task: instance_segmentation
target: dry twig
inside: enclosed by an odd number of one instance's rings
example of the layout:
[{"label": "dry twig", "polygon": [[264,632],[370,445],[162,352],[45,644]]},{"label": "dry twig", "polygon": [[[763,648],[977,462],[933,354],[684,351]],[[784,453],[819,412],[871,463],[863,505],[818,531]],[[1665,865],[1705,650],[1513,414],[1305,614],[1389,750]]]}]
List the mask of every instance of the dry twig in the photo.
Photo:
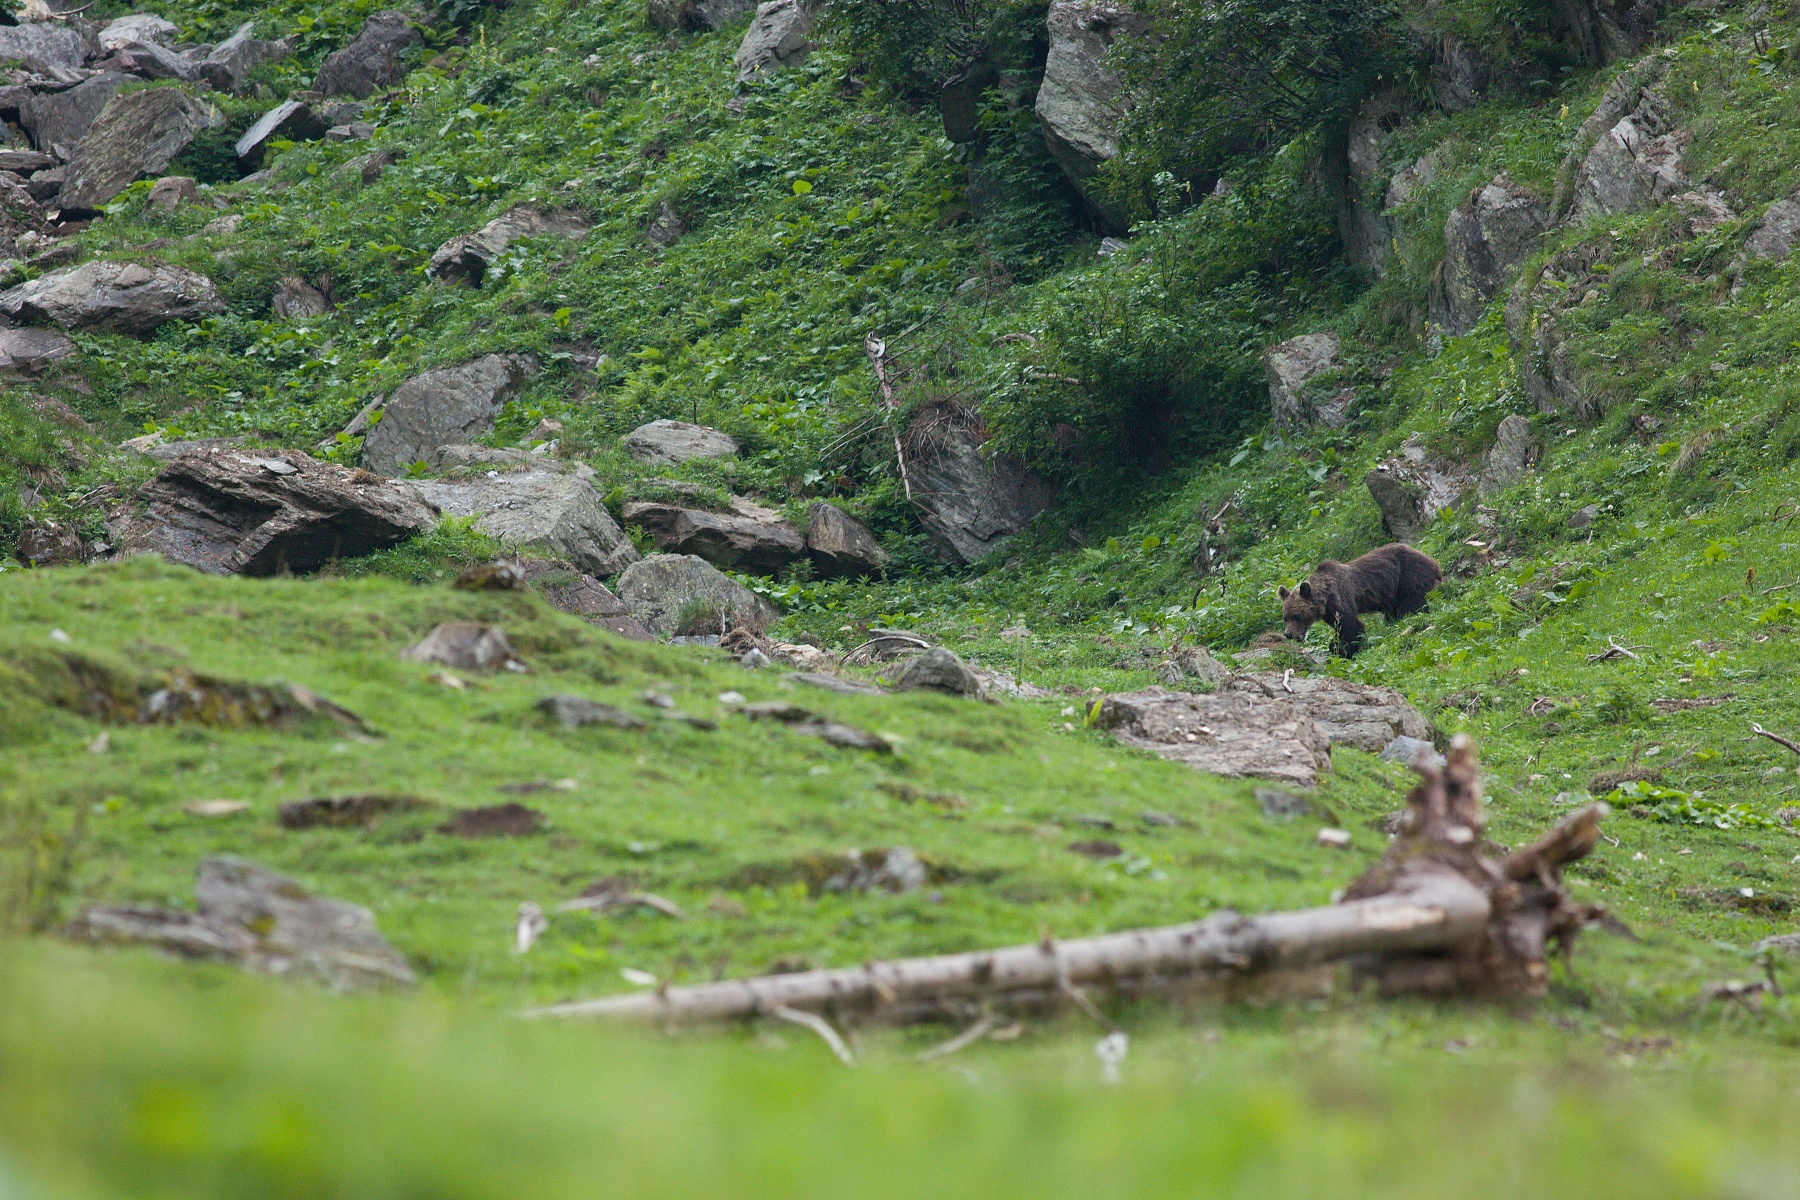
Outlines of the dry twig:
[{"label": "dry twig", "polygon": [[854,1054],[830,1023],[816,1014],[778,1005],[768,1010],[771,1016],[806,1027],[819,1036],[846,1066],[856,1066]]},{"label": "dry twig", "polygon": [[954,1054],[978,1041],[995,1027],[991,1016],[983,1015],[970,1027],[954,1037],[922,1052],[915,1056],[915,1061],[923,1063]]},{"label": "dry twig", "polygon": [[1800,744],[1765,729],[1758,724],[1753,722],[1751,726],[1752,732],[1757,735],[1768,739],[1788,749],[1796,754],[1800,754]]}]

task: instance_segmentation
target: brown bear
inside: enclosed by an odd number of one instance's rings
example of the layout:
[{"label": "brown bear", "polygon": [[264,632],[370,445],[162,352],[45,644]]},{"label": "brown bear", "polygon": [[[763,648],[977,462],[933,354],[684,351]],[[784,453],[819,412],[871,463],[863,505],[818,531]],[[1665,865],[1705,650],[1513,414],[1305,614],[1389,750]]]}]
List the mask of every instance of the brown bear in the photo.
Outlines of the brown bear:
[{"label": "brown bear", "polygon": [[1321,561],[1309,578],[1292,590],[1279,588],[1287,637],[1301,641],[1314,621],[1324,620],[1336,631],[1339,649],[1345,657],[1353,657],[1360,650],[1364,628],[1360,615],[1380,611],[1389,621],[1420,611],[1442,578],[1441,568],[1434,559],[1408,545],[1396,543],[1380,547],[1348,563]]}]

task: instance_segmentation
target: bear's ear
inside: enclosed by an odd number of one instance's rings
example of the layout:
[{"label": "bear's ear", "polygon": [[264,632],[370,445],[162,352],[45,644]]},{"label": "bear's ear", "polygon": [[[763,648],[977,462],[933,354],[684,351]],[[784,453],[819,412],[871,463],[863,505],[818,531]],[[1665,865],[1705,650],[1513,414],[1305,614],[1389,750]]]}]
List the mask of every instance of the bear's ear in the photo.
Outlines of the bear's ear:
[{"label": "bear's ear", "polygon": [[1313,592],[1309,582],[1303,580],[1298,587],[1298,592],[1301,598],[1309,602],[1313,601]]},{"label": "bear's ear", "polygon": [[1284,602],[1290,595],[1289,589],[1284,586],[1280,586],[1278,589],[1278,597]]}]

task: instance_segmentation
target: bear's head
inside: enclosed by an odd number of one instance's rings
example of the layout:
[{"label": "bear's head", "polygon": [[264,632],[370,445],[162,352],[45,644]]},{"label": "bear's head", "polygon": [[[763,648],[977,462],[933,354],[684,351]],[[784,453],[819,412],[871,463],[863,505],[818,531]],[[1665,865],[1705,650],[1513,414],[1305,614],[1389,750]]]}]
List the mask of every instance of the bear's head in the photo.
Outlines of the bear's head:
[{"label": "bear's head", "polygon": [[1291,640],[1303,641],[1312,624],[1325,616],[1323,597],[1316,592],[1310,581],[1303,581],[1292,591],[1284,587],[1279,588],[1286,634]]}]

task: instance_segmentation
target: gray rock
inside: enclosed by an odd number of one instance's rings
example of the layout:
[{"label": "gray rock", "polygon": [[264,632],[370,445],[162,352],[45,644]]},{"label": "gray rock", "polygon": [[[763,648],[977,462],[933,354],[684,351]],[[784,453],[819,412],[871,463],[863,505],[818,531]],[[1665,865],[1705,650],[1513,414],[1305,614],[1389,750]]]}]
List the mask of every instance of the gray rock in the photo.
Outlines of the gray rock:
[{"label": "gray rock", "polygon": [[16,148],[0,149],[0,170],[19,175],[27,175],[36,171],[53,168],[58,162],[53,155],[28,149]]},{"label": "gray rock", "polygon": [[401,659],[406,662],[437,665],[468,671],[505,669],[521,671],[526,669],[501,627],[476,621],[454,621],[437,624],[421,641],[402,652]]},{"label": "gray rock", "polygon": [[173,459],[136,494],[143,511],[130,513],[109,529],[123,553],[150,552],[210,574],[274,575],[284,571],[307,572],[341,559],[388,547],[437,525],[438,516],[413,487],[314,459],[298,452],[264,453],[225,447],[190,451]]},{"label": "gray rock", "polygon": [[1653,91],[1647,90],[1637,108],[1619,121],[1593,143],[1577,174],[1574,193],[1574,219],[1583,221],[1599,217],[1643,211],[1667,199],[1684,188],[1681,164],[1688,139],[1685,131],[1669,130],[1665,117],[1666,103]]},{"label": "gray rock", "polygon": [[623,440],[623,448],[634,459],[652,465],[671,465],[695,459],[706,459],[735,456],[739,451],[739,444],[728,435],[710,427],[673,420],[663,419],[650,422],[631,431]]},{"label": "gray rock", "polygon": [[1122,743],[1156,753],[1163,758],[1226,777],[1257,777],[1308,789],[1316,784],[1321,773],[1330,770],[1329,743],[1324,733],[1293,703],[1255,693],[1231,691],[1204,695],[1168,691],[1158,686],[1134,693],[1108,695],[1102,700],[1095,722]]},{"label": "gray rock", "polygon": [[986,695],[980,679],[953,651],[941,646],[931,648],[905,661],[893,680],[893,686],[900,691],[928,690],[978,698]]},{"label": "gray rock", "polygon": [[0,61],[17,61],[26,71],[66,82],[88,62],[91,47],[84,32],[77,28],[57,22],[32,22],[24,24],[0,27]]},{"label": "gray rock", "polygon": [[532,470],[477,475],[451,480],[421,481],[415,486],[423,497],[448,515],[477,518],[476,528],[512,548],[535,549],[570,562],[584,572],[597,576],[611,576],[638,560],[637,552],[612,518],[592,486],[581,478],[552,471]]},{"label": "gray rock", "polygon": [[100,943],[146,944],[184,957],[238,961],[250,969],[277,976],[310,979],[340,990],[389,985],[411,985],[416,979],[405,958],[380,935],[371,911],[358,905],[310,895],[295,881],[241,858],[216,855],[200,862],[195,885],[197,913],[136,906],[102,906],[89,909],[70,929],[73,936]]},{"label": "gray rock", "polygon": [[1184,678],[1192,678],[1216,686],[1223,684],[1232,677],[1232,670],[1215,658],[1206,646],[1197,646],[1180,653],[1174,659]]},{"label": "gray rock", "polygon": [[1450,335],[1462,335],[1474,327],[1493,298],[1508,285],[1518,269],[1538,248],[1549,221],[1549,210],[1536,195],[1517,185],[1503,173],[1488,184],[1472,192],[1466,201],[1451,212],[1445,226],[1446,253],[1438,281],[1430,296],[1431,319]]},{"label": "gray rock", "polygon": [[271,312],[278,320],[301,320],[319,317],[330,311],[330,303],[322,292],[295,276],[284,276],[279,281],[271,300]]},{"label": "gray rock", "polygon": [[88,556],[88,547],[78,530],[71,525],[51,519],[27,517],[17,539],[16,553],[19,560],[33,567],[44,567],[84,562]]},{"label": "gray rock", "polygon": [[571,730],[593,725],[600,725],[629,730],[646,728],[646,722],[636,716],[614,706],[578,696],[558,694],[544,698],[537,703],[538,710],[558,722],[563,728]]},{"label": "gray rock", "polygon": [[656,214],[645,230],[645,240],[650,244],[659,248],[664,248],[673,244],[687,233],[687,224],[667,200],[659,201]]},{"label": "gray rock", "polygon": [[1366,484],[1382,515],[1384,527],[1398,540],[1411,543],[1426,529],[1439,513],[1456,505],[1473,490],[1475,482],[1459,465],[1440,463],[1430,458],[1422,444],[1410,439],[1398,455],[1378,463],[1366,476]]},{"label": "gray rock", "polygon": [[431,256],[427,271],[433,276],[454,283],[479,285],[492,262],[513,242],[530,237],[557,236],[573,241],[585,236],[590,226],[584,217],[570,210],[545,210],[533,205],[518,205],[473,233],[460,235],[444,243]]},{"label": "gray rock", "polygon": [[1268,383],[1274,428],[1280,433],[1319,425],[1339,430],[1346,425],[1349,405],[1356,395],[1354,387],[1333,389],[1330,395],[1315,395],[1307,386],[1313,378],[1340,367],[1338,334],[1326,331],[1297,336],[1264,351],[1263,362]]},{"label": "gray rock", "polygon": [[1567,217],[1574,204],[1577,181],[1586,158],[1598,141],[1622,119],[1638,110],[1661,111],[1664,102],[1658,99],[1658,88],[1671,60],[1661,54],[1646,56],[1614,77],[1595,109],[1577,130],[1571,148],[1559,166],[1551,207],[1552,218],[1560,222]]},{"label": "gray rock", "polygon": [[1433,762],[1442,765],[1442,756],[1438,755],[1431,741],[1419,737],[1396,736],[1378,754],[1381,761],[1410,766],[1422,755],[1430,755]]},{"label": "gray rock", "polygon": [[38,150],[68,158],[107,103],[132,77],[120,72],[103,72],[63,91],[31,94],[19,107],[19,121]]},{"label": "gray rock", "polygon": [[66,169],[61,167],[33,172],[26,183],[27,191],[33,200],[43,204],[55,198],[60,192],[66,176]]},{"label": "gray rock", "polygon": [[18,377],[39,375],[51,365],[74,354],[75,346],[64,334],[53,330],[30,328],[0,328],[0,375]]},{"label": "gray rock", "polygon": [[192,177],[176,176],[166,176],[156,181],[147,200],[147,207],[170,213],[181,205],[198,203],[202,198],[198,185]]},{"label": "gray rock", "polygon": [[395,86],[404,81],[407,72],[400,60],[401,53],[423,41],[406,14],[395,10],[386,10],[372,15],[352,41],[326,58],[313,84],[313,90],[325,96],[349,96],[363,100],[386,88]]},{"label": "gray rock", "polygon": [[828,502],[820,501],[812,504],[805,542],[816,572],[823,578],[844,578],[865,576],[877,573],[887,565],[889,557],[867,528]]},{"label": "gray rock", "polygon": [[270,143],[276,140],[298,142],[318,139],[324,136],[327,127],[305,102],[288,100],[270,110],[255,122],[235,144],[235,152],[241,164],[254,168],[260,166]]},{"label": "gray rock", "polygon": [[327,129],[324,136],[327,141],[340,142],[358,140],[367,140],[373,136],[376,127],[368,122],[357,121],[345,124],[335,125]]},{"label": "gray rock", "polygon": [[1469,44],[1451,35],[1440,35],[1434,38],[1430,78],[1433,97],[1440,108],[1449,113],[1456,113],[1468,110],[1485,98],[1494,74],[1493,66],[1488,57]]},{"label": "gray rock", "polygon": [[806,59],[814,47],[811,37],[813,22],[809,8],[799,0],[767,0],[757,6],[756,13],[734,57],[739,82],[747,82],[763,74],[798,65]]},{"label": "gray rock", "polygon": [[151,440],[161,437],[157,434],[130,440],[122,444],[121,448],[134,449],[160,461],[168,462],[194,451],[241,447],[244,439],[234,437],[202,439],[186,439],[170,442]]},{"label": "gray rock", "polygon": [[647,0],[646,11],[647,19],[652,26],[665,32],[703,32],[720,28],[734,22],[757,8],[757,0]]},{"label": "gray rock", "polygon": [[1495,441],[1489,452],[1478,483],[1479,493],[1484,496],[1495,494],[1512,486],[1525,476],[1538,459],[1541,449],[1532,432],[1529,420],[1516,413],[1503,418],[1496,431]]},{"label": "gray rock", "polygon": [[1407,107],[1400,91],[1382,90],[1365,100],[1346,129],[1341,185],[1338,189],[1337,220],[1341,241],[1349,261],[1371,275],[1378,276],[1386,269],[1397,230],[1385,213],[1386,173],[1383,162],[1391,131],[1405,116]]},{"label": "gray rock", "polygon": [[1396,209],[1413,201],[1423,190],[1436,180],[1438,168],[1437,157],[1440,151],[1435,147],[1395,173],[1389,181],[1385,196],[1385,203],[1388,210]]},{"label": "gray rock", "polygon": [[1292,704],[1311,721],[1333,746],[1342,745],[1377,754],[1396,737],[1430,738],[1431,726],[1396,688],[1360,684],[1327,675],[1293,675],[1267,673],[1235,677],[1228,686],[1233,691],[1252,693]]},{"label": "gray rock", "polygon": [[403,383],[386,403],[381,421],[373,427],[363,445],[362,462],[368,469],[391,476],[404,473],[415,461],[438,466],[442,446],[468,443],[490,431],[497,413],[519,392],[536,366],[535,359],[519,355],[490,355],[462,365],[428,371]]},{"label": "gray rock", "polygon": [[134,43],[119,45],[94,64],[96,70],[124,73],[140,79],[190,81],[197,77],[197,65],[177,52],[156,43]]},{"label": "gray rock", "polygon": [[660,638],[691,631],[679,629],[685,609],[691,618],[699,609],[710,607],[725,626],[759,632],[775,619],[775,610],[764,600],[696,556],[657,554],[630,565],[616,582],[618,595],[635,617]]},{"label": "gray rock", "polygon": [[955,143],[973,142],[979,138],[979,122],[982,99],[986,91],[997,86],[1001,78],[998,66],[984,59],[944,84],[939,95],[939,109],[947,139]]},{"label": "gray rock", "polygon": [[1760,226],[1746,241],[1744,249],[1747,257],[1762,260],[1784,261],[1789,257],[1796,243],[1800,241],[1800,198],[1792,196],[1773,202],[1765,212]]},{"label": "gray rock", "polygon": [[1091,195],[1087,186],[1101,165],[1118,155],[1119,127],[1124,114],[1121,78],[1106,64],[1106,51],[1117,37],[1141,34],[1148,29],[1148,19],[1120,5],[1098,0],[1051,0],[1047,18],[1049,48],[1035,109],[1044,131],[1047,146],[1075,186],[1088,198],[1112,233],[1124,233],[1129,223],[1125,213]]},{"label": "gray rock", "polygon": [[159,176],[202,130],[224,126],[227,118],[215,107],[195,99],[179,88],[162,87],[115,95],[108,100],[73,151],[59,200],[64,213],[94,213],[140,177]]},{"label": "gray rock", "polygon": [[926,529],[947,553],[964,563],[976,563],[1002,547],[1034,518],[1052,505],[1053,491],[1043,480],[1013,460],[1003,457],[989,458],[982,453],[976,430],[936,409],[926,409],[915,420],[908,434],[908,468],[913,498]]},{"label": "gray rock", "polygon": [[632,502],[624,506],[623,517],[627,524],[638,524],[655,539],[658,549],[668,553],[697,555],[718,566],[761,575],[772,575],[806,553],[806,543],[799,532],[777,512],[734,496],[730,513],[720,513],[656,502]]},{"label": "gray rock", "polygon": [[565,562],[541,559],[528,559],[519,563],[527,580],[551,605],[629,640],[654,641],[654,635],[638,621],[620,599],[600,581]]},{"label": "gray rock", "polygon": [[193,319],[225,310],[210,278],[172,266],[95,261],[62,269],[0,293],[0,313],[16,321],[35,324],[50,323],[71,331],[114,332],[146,337],[168,321]]},{"label": "gray rock", "polygon": [[98,44],[103,52],[132,44],[155,44],[167,47],[175,43],[179,35],[179,27],[162,17],[147,13],[135,13],[109,21],[98,33]]},{"label": "gray rock", "polygon": [[1591,526],[1599,516],[1599,505],[1591,504],[1579,509],[1568,518],[1567,526],[1572,529],[1582,529]]},{"label": "gray rock", "polygon": [[247,21],[238,28],[230,38],[214,47],[198,65],[197,72],[200,78],[217,91],[239,94],[246,88],[251,72],[264,63],[284,58],[292,51],[286,40],[266,40],[253,37],[254,21]]}]

